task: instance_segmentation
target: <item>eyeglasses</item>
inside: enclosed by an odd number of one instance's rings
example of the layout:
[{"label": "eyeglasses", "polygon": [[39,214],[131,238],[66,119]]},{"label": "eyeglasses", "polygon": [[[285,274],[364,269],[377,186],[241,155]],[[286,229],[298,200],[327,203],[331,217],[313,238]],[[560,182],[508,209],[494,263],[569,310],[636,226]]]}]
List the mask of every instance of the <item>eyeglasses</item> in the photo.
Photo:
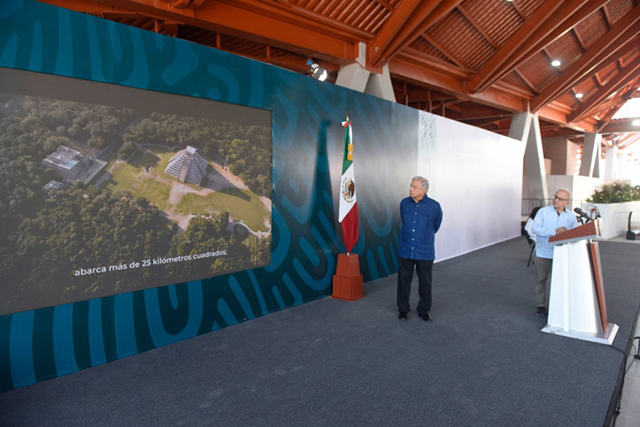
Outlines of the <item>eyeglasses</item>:
[{"label": "eyeglasses", "polygon": [[556,195],[555,196],[554,194],[553,199],[556,199],[563,202],[570,200],[568,199],[561,198]]}]

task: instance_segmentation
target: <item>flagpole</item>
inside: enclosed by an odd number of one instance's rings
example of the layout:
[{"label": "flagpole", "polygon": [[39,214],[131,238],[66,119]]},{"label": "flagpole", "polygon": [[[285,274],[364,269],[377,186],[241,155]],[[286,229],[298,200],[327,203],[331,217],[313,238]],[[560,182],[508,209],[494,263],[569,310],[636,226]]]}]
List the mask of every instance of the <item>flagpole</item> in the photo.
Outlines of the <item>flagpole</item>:
[{"label": "flagpole", "polygon": [[351,251],[358,239],[359,227],[357,207],[357,188],[353,162],[353,138],[351,122],[347,111],[345,120],[342,124],[345,129],[343,158],[339,194],[340,199],[338,220],[342,229],[346,252],[338,255],[336,274],[333,277],[333,284],[332,297],[348,301],[352,301],[364,297],[362,290],[363,277],[360,273],[358,254],[351,255]]}]

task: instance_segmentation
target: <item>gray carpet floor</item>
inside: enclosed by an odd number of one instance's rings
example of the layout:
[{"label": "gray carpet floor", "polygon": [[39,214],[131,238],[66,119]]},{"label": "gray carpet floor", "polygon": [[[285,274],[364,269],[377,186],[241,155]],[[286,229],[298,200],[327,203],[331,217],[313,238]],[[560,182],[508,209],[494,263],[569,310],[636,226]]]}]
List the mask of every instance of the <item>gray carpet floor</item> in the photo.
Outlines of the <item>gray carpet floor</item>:
[{"label": "gray carpet floor", "polygon": [[[640,245],[617,242],[600,242],[609,320],[621,327],[613,347],[542,333],[545,319],[535,316],[533,299],[534,267],[526,268],[529,248],[524,238],[517,238],[434,265],[434,323],[425,323],[413,312],[408,322],[399,322],[395,305],[395,276],[365,284],[366,297],[351,303],[325,298],[169,346],[34,385],[0,394],[0,424],[6,426],[457,426],[603,426],[615,390],[627,346],[640,303]],[[417,305],[415,282],[411,306]]]}]

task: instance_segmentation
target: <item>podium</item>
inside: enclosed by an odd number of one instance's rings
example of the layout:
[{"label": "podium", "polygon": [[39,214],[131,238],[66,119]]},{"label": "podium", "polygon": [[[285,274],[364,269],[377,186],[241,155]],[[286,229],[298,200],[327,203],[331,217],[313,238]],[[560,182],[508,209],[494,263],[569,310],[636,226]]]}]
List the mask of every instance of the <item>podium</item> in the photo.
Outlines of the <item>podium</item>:
[{"label": "podium", "polygon": [[550,289],[548,323],[541,331],[544,332],[598,343],[611,345],[619,328],[616,324],[608,323],[598,242],[589,240],[600,235],[599,222],[591,221],[586,224],[551,237],[548,242],[555,245]]},{"label": "podium", "polygon": [[363,290],[363,277],[360,273],[359,264],[359,258],[357,254],[338,254],[337,269],[336,273],[333,277],[333,289],[332,298],[341,299],[347,301],[353,301],[364,297]]}]

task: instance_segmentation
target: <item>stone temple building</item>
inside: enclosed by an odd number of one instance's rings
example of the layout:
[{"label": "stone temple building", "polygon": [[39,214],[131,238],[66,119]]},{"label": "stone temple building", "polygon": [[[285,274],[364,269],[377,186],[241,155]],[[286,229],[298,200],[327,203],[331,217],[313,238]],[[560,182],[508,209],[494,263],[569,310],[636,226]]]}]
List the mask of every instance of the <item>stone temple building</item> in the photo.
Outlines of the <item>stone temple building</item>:
[{"label": "stone temple building", "polygon": [[171,159],[164,172],[175,177],[180,181],[198,185],[200,185],[206,174],[208,165],[204,159],[199,155],[194,147],[187,146],[185,150],[178,152],[176,156]]},{"label": "stone temple building", "polygon": [[60,145],[56,151],[48,156],[42,161],[42,165],[48,168],[55,170],[56,174],[65,182],[71,184],[76,181],[81,181],[87,184],[107,165],[107,162],[83,154],[70,148]]}]

